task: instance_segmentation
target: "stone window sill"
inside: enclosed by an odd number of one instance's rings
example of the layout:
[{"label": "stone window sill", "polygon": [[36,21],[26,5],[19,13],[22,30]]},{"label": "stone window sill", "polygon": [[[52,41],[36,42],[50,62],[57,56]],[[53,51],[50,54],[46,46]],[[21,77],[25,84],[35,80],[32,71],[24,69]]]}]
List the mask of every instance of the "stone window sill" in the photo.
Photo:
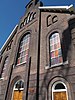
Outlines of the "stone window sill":
[{"label": "stone window sill", "polygon": [[55,67],[55,68],[60,66],[63,65],[67,65],[68,63],[68,61],[65,61],[65,62],[58,64],[53,65],[55,66],[46,66],[45,69],[50,69]]}]

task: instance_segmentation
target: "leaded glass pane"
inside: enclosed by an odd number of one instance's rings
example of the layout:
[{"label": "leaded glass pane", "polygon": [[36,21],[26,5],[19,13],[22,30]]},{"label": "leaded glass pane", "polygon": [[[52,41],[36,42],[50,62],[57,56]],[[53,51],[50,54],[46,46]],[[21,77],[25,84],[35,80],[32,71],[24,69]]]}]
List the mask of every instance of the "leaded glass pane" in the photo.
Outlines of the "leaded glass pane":
[{"label": "leaded glass pane", "polygon": [[59,33],[54,33],[50,38],[50,58],[51,66],[58,64],[61,64],[62,62],[62,54],[61,49],[60,40]]},{"label": "leaded glass pane", "polygon": [[18,55],[17,64],[20,64],[24,62],[27,62],[28,55],[29,49],[30,38],[30,34],[27,34],[27,35],[23,37],[20,43],[20,45]]}]

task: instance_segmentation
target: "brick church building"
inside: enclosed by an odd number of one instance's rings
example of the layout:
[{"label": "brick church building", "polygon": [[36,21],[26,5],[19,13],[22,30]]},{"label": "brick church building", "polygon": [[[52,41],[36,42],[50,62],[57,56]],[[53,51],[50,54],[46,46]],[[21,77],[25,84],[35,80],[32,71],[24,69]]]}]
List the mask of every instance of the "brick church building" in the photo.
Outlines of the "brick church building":
[{"label": "brick church building", "polygon": [[26,6],[26,10],[24,15],[20,20],[19,24],[15,26],[15,27],[6,41],[0,50],[0,100],[75,100],[75,13],[74,8],[72,5],[68,6],[43,6],[43,3],[38,0],[31,0]]}]

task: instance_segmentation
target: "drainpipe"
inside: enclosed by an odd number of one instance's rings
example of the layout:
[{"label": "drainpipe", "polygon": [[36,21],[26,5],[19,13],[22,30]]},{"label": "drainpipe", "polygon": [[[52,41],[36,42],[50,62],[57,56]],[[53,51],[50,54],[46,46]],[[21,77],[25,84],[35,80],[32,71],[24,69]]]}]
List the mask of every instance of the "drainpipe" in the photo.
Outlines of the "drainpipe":
[{"label": "drainpipe", "polygon": [[41,31],[41,11],[39,9],[39,28],[38,41],[38,51],[37,64],[37,82],[36,87],[37,85],[36,90],[36,100],[39,100],[39,76],[40,72],[39,74],[40,68],[40,43]]}]

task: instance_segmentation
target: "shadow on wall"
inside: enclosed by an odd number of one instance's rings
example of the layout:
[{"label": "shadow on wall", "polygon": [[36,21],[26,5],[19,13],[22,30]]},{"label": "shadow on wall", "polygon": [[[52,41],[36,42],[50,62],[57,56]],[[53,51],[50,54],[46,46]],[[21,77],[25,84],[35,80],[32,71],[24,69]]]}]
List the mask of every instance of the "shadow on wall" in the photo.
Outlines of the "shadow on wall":
[{"label": "shadow on wall", "polygon": [[[61,46],[62,46],[62,55],[63,55],[63,62],[67,61],[68,60],[68,65],[63,65],[59,71],[58,75],[62,74],[64,78],[65,77],[67,79],[67,76],[70,68],[71,62],[73,60],[73,56],[75,55],[73,53],[74,50],[73,50],[73,45],[72,44],[73,44],[72,34],[74,34],[75,32],[74,33],[72,33],[72,30],[75,29],[75,18],[73,18],[68,21],[68,28],[66,30],[63,31],[63,33],[62,33],[62,43],[61,43]],[[65,70],[65,71],[64,71]],[[63,71],[64,71],[64,72]]]},{"label": "shadow on wall", "polygon": [[[68,58],[69,64],[67,65],[61,65],[60,68],[60,70],[57,66],[58,70],[55,75],[55,73],[54,73],[56,68],[53,68],[50,72],[50,69],[48,69],[46,73],[42,76],[43,81],[42,82],[40,87],[39,85],[39,96],[40,100],[51,100],[48,95],[49,95],[48,91],[49,85],[48,86],[49,82],[53,79],[52,78],[57,76],[62,77],[66,80],[68,81],[66,82],[69,82],[67,76],[69,72],[70,68],[70,61],[72,58],[72,29],[74,29],[75,27],[75,18],[73,18],[69,20],[68,23],[68,28],[67,29],[63,31],[62,36],[62,41],[61,45],[62,49],[63,60],[64,62],[67,61]],[[35,100],[35,95],[34,95],[32,100]]]},{"label": "shadow on wall", "polygon": [[[65,30],[64,31],[62,34],[62,45],[61,43],[62,47],[62,51],[63,57],[63,61],[66,61],[68,57],[69,57],[72,56],[68,53],[73,53],[68,51],[72,49],[71,47],[72,37],[72,29],[74,29],[75,27],[75,18],[72,19],[71,18],[68,22],[68,28]],[[69,55],[70,56],[68,56],[68,55]]]}]

